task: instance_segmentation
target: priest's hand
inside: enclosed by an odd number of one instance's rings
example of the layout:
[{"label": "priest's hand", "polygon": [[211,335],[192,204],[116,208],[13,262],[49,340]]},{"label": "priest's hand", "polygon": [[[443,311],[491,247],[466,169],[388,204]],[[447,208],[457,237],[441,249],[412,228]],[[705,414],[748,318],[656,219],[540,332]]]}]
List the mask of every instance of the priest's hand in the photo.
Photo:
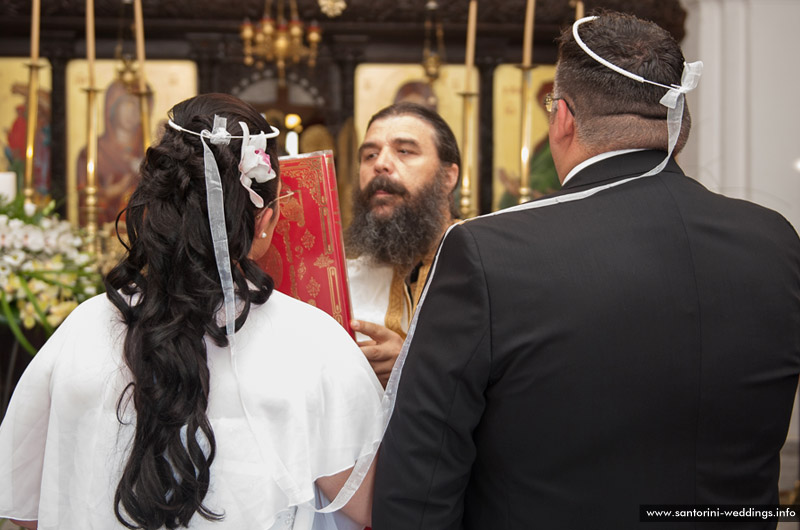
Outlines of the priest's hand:
[{"label": "priest's hand", "polygon": [[367,336],[371,339],[357,342],[362,351],[382,384],[385,388],[396,360],[400,353],[404,340],[400,335],[384,326],[374,323],[358,320],[352,320],[351,325],[353,330]]}]

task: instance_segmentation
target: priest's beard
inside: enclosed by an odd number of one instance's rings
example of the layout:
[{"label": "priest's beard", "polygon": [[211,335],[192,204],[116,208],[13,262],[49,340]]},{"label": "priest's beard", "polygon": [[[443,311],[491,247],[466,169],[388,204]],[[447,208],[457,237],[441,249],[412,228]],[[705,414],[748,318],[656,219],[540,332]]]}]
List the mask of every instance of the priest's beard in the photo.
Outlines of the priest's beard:
[{"label": "priest's beard", "polygon": [[[440,169],[431,181],[413,195],[400,183],[383,175],[376,176],[364,190],[356,189],[353,199],[353,217],[347,232],[348,250],[356,255],[368,255],[380,263],[391,265],[403,271],[411,270],[439,240],[449,220],[449,196],[444,186],[445,172]],[[370,203],[373,196],[379,189],[400,196],[402,200],[395,200],[394,208],[389,216],[381,217],[375,216],[371,210]]]}]

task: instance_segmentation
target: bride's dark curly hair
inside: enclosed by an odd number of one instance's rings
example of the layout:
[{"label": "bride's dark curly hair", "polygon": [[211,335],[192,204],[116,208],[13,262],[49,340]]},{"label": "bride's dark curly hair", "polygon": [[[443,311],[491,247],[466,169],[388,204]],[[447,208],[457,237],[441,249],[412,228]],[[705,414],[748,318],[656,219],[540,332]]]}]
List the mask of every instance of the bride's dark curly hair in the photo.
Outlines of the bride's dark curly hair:
[{"label": "bride's dark curly hair", "polygon": [[[207,414],[209,379],[205,335],[222,347],[228,344],[224,327],[219,327],[216,316],[224,302],[215,259],[208,218],[204,174],[204,152],[200,137],[165,126],[162,141],[148,149],[141,167],[141,180],[126,208],[128,254],[104,279],[109,300],[119,309],[127,326],[123,356],[133,378],[116,404],[119,422],[130,397],[136,410],[135,431],[131,452],[116,490],[114,511],[119,522],[130,528],[155,529],[185,527],[196,512],[210,521],[224,517],[202,504],[209,488],[210,467],[215,457],[215,439]],[[236,320],[236,330],[244,324],[252,304],[264,304],[272,293],[273,281],[247,256],[253,240],[257,210],[239,181],[240,139],[232,138],[229,145],[214,145],[205,139],[216,159],[223,186],[225,216],[232,271],[241,313]],[[211,130],[215,115],[227,118],[227,129],[233,135],[241,135],[239,121],[246,122],[251,132],[270,131],[267,121],[252,106],[225,94],[206,94],[181,102],[170,111],[174,122],[191,131]],[[269,204],[276,196],[278,178],[260,184],[253,181],[252,188]],[[275,140],[269,140],[267,149],[274,171],[279,172]]]}]

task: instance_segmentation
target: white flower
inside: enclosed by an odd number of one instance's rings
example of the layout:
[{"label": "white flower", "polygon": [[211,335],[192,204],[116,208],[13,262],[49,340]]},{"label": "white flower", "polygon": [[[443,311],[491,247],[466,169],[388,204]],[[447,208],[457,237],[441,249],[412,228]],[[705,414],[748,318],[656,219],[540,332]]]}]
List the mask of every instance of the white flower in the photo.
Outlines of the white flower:
[{"label": "white flower", "polygon": [[3,256],[4,261],[12,267],[15,268],[19,267],[25,260],[26,256],[25,252],[18,250],[13,250]]},{"label": "white flower", "polygon": [[26,215],[31,218],[36,212],[36,205],[31,202],[26,202],[23,207]]},{"label": "white flower", "polygon": [[75,251],[76,247],[80,247],[80,239],[75,236],[69,232],[61,232],[57,237],[57,248],[59,252],[67,253]]},{"label": "white flower", "polygon": [[[8,206],[0,205],[0,287],[8,300],[17,310],[15,316],[18,328],[30,329],[42,321],[29,299],[31,293],[51,326],[56,327],[78,303],[86,298],[85,293],[96,294],[99,289],[99,277],[90,256],[82,252],[84,244],[78,232],[66,221],[61,221],[56,216],[48,217],[46,212],[34,219],[30,207],[25,210],[26,214],[20,214],[19,203]],[[19,330],[13,332],[19,338]]]},{"label": "white flower", "polygon": [[12,232],[6,224],[0,224],[0,249],[12,247],[13,236]]},{"label": "white flower", "polygon": [[240,182],[248,192],[251,200],[257,208],[263,207],[263,199],[250,188],[254,179],[258,183],[269,181],[277,176],[271,165],[269,156],[266,152],[267,140],[264,132],[251,136],[246,123],[240,122],[243,134],[240,162],[238,168],[241,173]]},{"label": "white flower", "polygon": [[34,225],[27,224],[21,230],[21,239],[23,246],[33,252],[39,252],[45,248],[45,239],[44,234],[40,228]]},{"label": "white flower", "polygon": [[44,250],[51,254],[58,251],[58,237],[60,234],[58,231],[51,229],[44,231]]}]

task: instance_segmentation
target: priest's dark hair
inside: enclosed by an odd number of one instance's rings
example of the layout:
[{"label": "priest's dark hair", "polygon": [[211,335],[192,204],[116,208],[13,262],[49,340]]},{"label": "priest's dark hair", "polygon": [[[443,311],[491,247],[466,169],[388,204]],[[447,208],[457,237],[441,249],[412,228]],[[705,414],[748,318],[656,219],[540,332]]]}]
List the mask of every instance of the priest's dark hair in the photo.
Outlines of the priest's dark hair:
[{"label": "priest's dark hair", "polygon": [[[204,172],[204,152],[200,137],[165,126],[161,141],[148,149],[141,167],[141,180],[124,211],[127,228],[127,254],[105,278],[108,299],[120,310],[127,327],[124,343],[124,359],[133,379],[122,393],[116,406],[119,422],[135,421],[135,432],[130,452],[114,497],[116,518],[128,528],[171,529],[187,525],[195,513],[211,521],[225,517],[220,507],[202,504],[209,489],[210,468],[215,456],[215,438],[207,413],[210,387],[205,335],[222,347],[229,343],[216,317],[224,302],[209,225]],[[222,182],[227,233],[233,277],[241,310],[236,322],[236,330],[244,324],[252,304],[264,304],[273,291],[273,281],[247,256],[252,244],[257,210],[239,180],[239,164],[242,139],[232,138],[229,145],[214,145],[205,139],[215,156]],[[177,104],[171,111],[173,122],[195,132],[212,129],[214,115],[227,118],[227,129],[233,135],[240,135],[238,121],[246,122],[251,132],[271,131],[264,117],[247,103],[226,94],[204,94]],[[253,182],[252,187],[267,204],[276,197],[278,178],[262,183]],[[269,140],[267,149],[274,171],[279,171],[275,140]],[[126,410],[132,400],[136,419]]]},{"label": "priest's dark hair", "polygon": [[449,191],[449,206],[451,217],[456,218],[460,217],[460,212],[455,202],[454,193],[459,186],[461,175],[461,154],[453,131],[444,119],[436,112],[422,105],[411,102],[400,102],[386,107],[377,112],[368,122],[367,129],[376,121],[389,117],[396,116],[410,115],[429,123],[434,131],[434,139],[440,163],[449,167],[450,164],[455,164],[459,170],[458,178],[453,189]]}]

